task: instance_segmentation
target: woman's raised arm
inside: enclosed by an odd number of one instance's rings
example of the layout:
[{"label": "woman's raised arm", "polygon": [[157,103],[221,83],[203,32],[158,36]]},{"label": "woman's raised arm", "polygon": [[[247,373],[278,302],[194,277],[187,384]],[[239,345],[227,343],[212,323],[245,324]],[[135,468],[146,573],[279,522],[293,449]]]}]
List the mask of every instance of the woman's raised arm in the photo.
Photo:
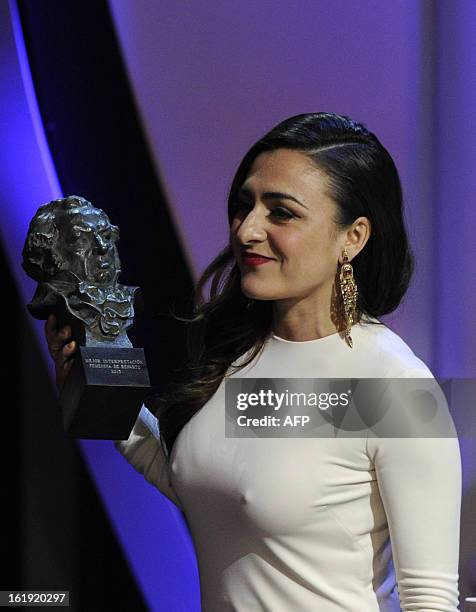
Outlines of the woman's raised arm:
[{"label": "woman's raised arm", "polygon": [[[154,486],[179,507],[181,505],[169,481],[168,463],[160,441],[160,436],[156,417],[143,406],[130,435],[127,440],[118,440],[114,442],[116,447],[132,466],[140,473]],[[72,331],[70,327],[58,328],[56,318],[51,314],[45,323],[45,334],[50,354],[55,362],[57,388],[60,390],[72,366],[77,346],[77,342],[71,340]]]}]

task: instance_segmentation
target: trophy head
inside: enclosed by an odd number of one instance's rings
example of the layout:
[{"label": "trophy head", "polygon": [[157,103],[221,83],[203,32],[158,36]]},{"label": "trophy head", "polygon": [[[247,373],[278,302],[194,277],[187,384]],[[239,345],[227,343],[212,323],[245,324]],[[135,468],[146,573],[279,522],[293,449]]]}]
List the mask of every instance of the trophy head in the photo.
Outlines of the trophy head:
[{"label": "trophy head", "polygon": [[90,202],[79,196],[71,196],[66,198],[54,200],[40,207],[31,222],[23,252],[23,267],[29,276],[41,283],[54,281],[85,282],[89,285],[102,287],[114,285],[120,272],[120,262],[116,245],[119,238],[119,228],[111,223],[105,212],[93,206]]}]

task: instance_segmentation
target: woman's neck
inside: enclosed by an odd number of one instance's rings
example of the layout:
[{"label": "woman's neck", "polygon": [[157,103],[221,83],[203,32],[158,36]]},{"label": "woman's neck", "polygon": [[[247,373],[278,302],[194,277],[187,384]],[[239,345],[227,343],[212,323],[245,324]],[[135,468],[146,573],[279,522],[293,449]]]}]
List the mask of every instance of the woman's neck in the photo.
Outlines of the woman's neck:
[{"label": "woman's neck", "polygon": [[280,302],[273,304],[273,330],[275,334],[284,339],[299,342],[321,338],[335,333],[340,330],[332,320],[330,310],[326,315],[315,311],[311,313],[308,308],[303,305],[297,304],[285,307]]},{"label": "woman's neck", "polygon": [[[284,339],[297,342],[311,340],[325,337],[345,330],[346,324],[343,312],[342,298],[336,292],[334,285],[326,296],[322,294],[302,299],[293,299],[277,300],[273,302],[273,330],[276,335]],[[357,323],[361,320],[360,313],[356,311],[353,323]]]}]

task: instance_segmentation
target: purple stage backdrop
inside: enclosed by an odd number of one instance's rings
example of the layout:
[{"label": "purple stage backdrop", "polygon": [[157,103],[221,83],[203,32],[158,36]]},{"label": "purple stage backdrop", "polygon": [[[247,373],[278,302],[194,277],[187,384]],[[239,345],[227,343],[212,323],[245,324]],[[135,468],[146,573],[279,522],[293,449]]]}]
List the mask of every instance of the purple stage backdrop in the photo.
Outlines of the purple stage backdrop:
[{"label": "purple stage backdrop", "polygon": [[[476,372],[476,329],[474,323],[476,230],[476,123],[474,111],[476,104],[476,4],[473,0],[403,1],[360,0],[255,2],[201,1],[191,3],[138,0],[108,0],[135,98],[160,176],[166,189],[169,206],[196,278],[227,240],[226,193],[236,165],[249,146],[268,129],[287,116],[310,111],[330,111],[349,115],[374,131],[395,159],[402,179],[410,232],[417,262],[414,282],[402,307],[387,321],[438,376],[474,377]],[[81,446],[126,554],[152,610],[164,611],[163,594],[171,589],[178,611],[200,610],[193,554],[175,509],[133,472],[110,445],[92,443]],[[0,3],[0,74],[2,106],[0,116],[0,199],[2,207],[2,237],[25,301],[30,299],[34,288],[19,267],[21,249],[29,220],[38,204],[60,194],[42,129],[16,16],[15,3]],[[466,430],[474,433],[462,441],[464,485],[461,591],[466,589],[476,570],[476,528],[468,502],[476,488],[476,420],[460,415]],[[184,568],[171,587],[166,558],[176,559]]]}]

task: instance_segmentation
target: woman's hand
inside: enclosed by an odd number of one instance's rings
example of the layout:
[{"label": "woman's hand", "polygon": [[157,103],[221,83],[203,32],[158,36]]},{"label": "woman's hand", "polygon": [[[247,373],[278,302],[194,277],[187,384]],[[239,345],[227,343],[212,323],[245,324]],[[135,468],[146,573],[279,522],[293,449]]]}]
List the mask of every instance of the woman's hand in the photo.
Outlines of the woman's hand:
[{"label": "woman's hand", "polygon": [[77,342],[71,340],[72,331],[70,326],[68,325],[58,330],[56,316],[50,315],[45,324],[45,334],[50,354],[55,362],[56,376],[56,384],[59,391],[61,389],[72,366],[74,361],[72,357],[77,349]]}]

